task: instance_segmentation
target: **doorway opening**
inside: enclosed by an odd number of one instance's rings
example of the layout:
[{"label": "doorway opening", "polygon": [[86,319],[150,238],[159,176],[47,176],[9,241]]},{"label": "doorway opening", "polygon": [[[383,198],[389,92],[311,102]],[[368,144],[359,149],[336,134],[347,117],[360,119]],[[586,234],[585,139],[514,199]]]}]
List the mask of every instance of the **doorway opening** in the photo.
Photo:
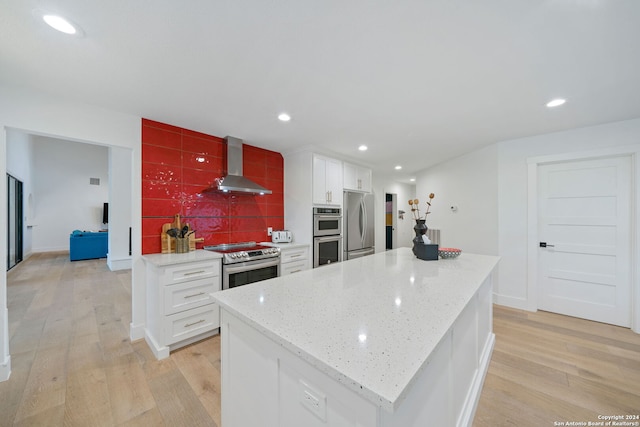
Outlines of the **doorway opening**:
[{"label": "doorway opening", "polygon": [[7,237],[7,271],[16,266],[23,258],[23,183],[11,175],[7,174],[7,192],[8,198],[7,202],[8,210]]},{"label": "doorway opening", "polygon": [[397,209],[397,194],[393,193],[385,193],[385,246],[386,250],[397,248],[396,222],[397,220],[394,214]]}]

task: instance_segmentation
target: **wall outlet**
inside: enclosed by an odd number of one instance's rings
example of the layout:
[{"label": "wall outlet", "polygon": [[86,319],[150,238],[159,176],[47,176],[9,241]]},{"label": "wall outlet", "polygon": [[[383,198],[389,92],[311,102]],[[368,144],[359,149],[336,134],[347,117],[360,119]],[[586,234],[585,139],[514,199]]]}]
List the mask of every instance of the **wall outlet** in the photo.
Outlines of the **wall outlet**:
[{"label": "wall outlet", "polygon": [[272,227],[268,227],[267,230],[268,237],[269,236],[273,235],[272,234],[273,229]]},{"label": "wall outlet", "polygon": [[304,382],[305,381],[300,380],[300,399],[303,406],[304,406],[317,416],[321,421],[326,421],[326,396]]}]

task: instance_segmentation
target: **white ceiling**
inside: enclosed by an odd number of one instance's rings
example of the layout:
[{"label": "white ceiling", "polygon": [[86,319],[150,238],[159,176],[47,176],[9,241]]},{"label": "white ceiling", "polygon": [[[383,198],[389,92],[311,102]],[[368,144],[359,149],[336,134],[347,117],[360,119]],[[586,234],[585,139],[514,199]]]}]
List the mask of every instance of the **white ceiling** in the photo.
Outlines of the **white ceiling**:
[{"label": "white ceiling", "polygon": [[[421,169],[494,142],[555,131],[640,117],[640,0],[367,0],[121,0],[99,1],[73,0],[3,0],[0,4],[0,84],[29,87],[112,109],[218,136],[233,135],[250,144],[282,152],[306,146],[321,147],[405,179]],[[32,12],[37,8],[62,14],[82,27],[85,37],[66,36],[44,25]],[[551,110],[543,105],[555,96],[569,99],[564,106]],[[293,117],[289,123],[279,122],[276,117],[284,110]],[[364,154],[356,149],[362,143],[370,147]],[[399,172],[391,171],[397,163],[405,167]]]}]

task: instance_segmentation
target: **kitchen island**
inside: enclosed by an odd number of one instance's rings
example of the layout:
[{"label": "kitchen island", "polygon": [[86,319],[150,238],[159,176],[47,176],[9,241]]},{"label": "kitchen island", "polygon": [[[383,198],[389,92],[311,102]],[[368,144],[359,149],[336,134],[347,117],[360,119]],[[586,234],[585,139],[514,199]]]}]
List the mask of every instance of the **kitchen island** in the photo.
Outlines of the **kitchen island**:
[{"label": "kitchen island", "polygon": [[471,425],[473,416],[493,347],[491,274],[500,258],[463,253],[458,259],[423,261],[415,258],[409,247],[376,254],[212,294],[221,308],[222,423],[224,427],[263,425],[276,426],[380,426]]}]

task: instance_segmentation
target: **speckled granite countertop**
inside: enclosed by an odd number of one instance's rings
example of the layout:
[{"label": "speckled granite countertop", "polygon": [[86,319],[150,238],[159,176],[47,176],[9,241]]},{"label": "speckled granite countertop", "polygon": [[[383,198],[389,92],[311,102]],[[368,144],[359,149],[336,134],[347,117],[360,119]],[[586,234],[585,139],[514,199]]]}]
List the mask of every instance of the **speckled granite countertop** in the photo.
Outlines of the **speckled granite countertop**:
[{"label": "speckled granite countertop", "polygon": [[399,405],[413,381],[425,365],[429,356],[498,262],[499,257],[463,253],[459,258],[434,261],[422,261],[413,256],[410,248],[401,248],[251,284],[212,294],[221,306],[318,369],[384,409],[392,411]]},{"label": "speckled granite countertop", "polygon": [[185,253],[151,254],[143,255],[142,258],[147,262],[149,262],[157,266],[162,266],[185,263],[208,260],[219,259],[223,258],[221,254],[205,250],[198,250]]}]

